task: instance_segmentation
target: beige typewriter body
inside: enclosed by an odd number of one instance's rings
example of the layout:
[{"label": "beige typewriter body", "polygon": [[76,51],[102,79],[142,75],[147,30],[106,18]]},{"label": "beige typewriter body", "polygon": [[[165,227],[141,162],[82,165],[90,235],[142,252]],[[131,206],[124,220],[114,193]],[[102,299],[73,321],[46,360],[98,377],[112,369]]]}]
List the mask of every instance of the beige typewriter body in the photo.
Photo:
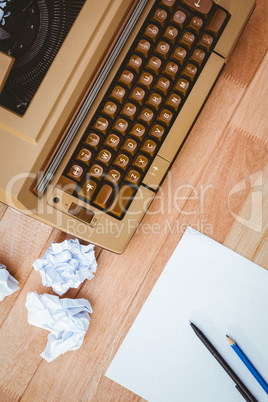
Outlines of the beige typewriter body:
[{"label": "beige typewriter body", "polygon": [[[255,0],[214,0],[232,15],[227,26],[210,57],[168,135],[162,144],[136,195],[123,219],[119,220],[112,216],[61,190],[56,184],[61,174],[109,85],[154,2],[149,0],[121,53],[114,65],[56,173],[42,196],[33,190],[39,173],[45,168],[57,144],[64,134],[84,97],[85,91],[94,81],[100,70],[100,62],[104,59],[116,42],[118,32],[130,15],[137,2],[133,0],[87,0],[52,64],[25,114],[20,116],[4,107],[0,107],[0,162],[1,166],[0,185],[0,201],[27,214],[32,217],[88,241],[117,253],[123,252],[154,197],[159,186],[193,123],[194,118],[201,108],[223,66],[227,61],[255,5]],[[0,51],[0,92],[3,87],[14,60]],[[91,211],[93,217],[89,223],[73,215],[68,212],[73,202]]]}]

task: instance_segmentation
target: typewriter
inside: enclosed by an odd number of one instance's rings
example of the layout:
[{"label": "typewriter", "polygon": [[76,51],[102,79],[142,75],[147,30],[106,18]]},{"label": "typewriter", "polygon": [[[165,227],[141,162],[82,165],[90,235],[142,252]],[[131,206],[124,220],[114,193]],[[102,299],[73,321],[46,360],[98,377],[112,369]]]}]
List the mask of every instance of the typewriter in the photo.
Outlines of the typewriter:
[{"label": "typewriter", "polygon": [[255,0],[52,0],[0,0],[0,161],[1,165],[0,194],[1,201],[35,218],[87,241],[117,253],[123,252],[153,199],[222,69],[230,55],[255,6]]}]

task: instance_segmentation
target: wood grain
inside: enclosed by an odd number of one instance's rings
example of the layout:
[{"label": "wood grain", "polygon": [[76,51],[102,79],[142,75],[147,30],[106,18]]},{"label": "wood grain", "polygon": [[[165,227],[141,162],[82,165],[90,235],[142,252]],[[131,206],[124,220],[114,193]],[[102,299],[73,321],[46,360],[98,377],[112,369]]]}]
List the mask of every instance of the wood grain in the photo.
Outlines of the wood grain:
[{"label": "wood grain", "polygon": [[0,202],[0,221],[5,212],[7,208],[8,207],[4,204]]},{"label": "wood grain", "polygon": [[254,185],[246,201],[238,215],[238,217],[243,219],[235,220],[224,242],[226,246],[234,250],[245,257],[253,261],[268,270],[268,256],[267,252],[268,248],[268,165],[266,165],[265,169],[259,173],[258,181]]},{"label": "wood grain", "polygon": [[268,7],[268,2],[264,0],[256,0],[256,7],[248,23],[246,28],[243,32],[230,59],[225,68],[225,73],[233,78],[232,79],[245,85],[249,84],[259,66],[260,62],[264,57],[267,51],[268,23],[267,25]]},{"label": "wood grain", "polygon": [[[267,103],[268,83],[267,79],[268,73],[268,54],[267,52],[261,63],[245,94],[245,95],[240,103],[238,108],[232,119],[231,124],[238,127],[254,136],[265,144],[268,142],[268,122]],[[256,91],[257,86],[258,87],[262,88],[262,92]]]},{"label": "wood grain", "polygon": [[112,401],[144,401],[136,395],[109,380],[103,375],[188,225],[192,226],[264,267],[268,267],[267,256],[267,212],[268,208],[267,181],[267,55],[267,19],[268,5],[266,0],[260,0],[229,62],[222,73],[179,155],[166,178],[161,189],[124,254],[119,256],[97,248],[98,269],[94,280],[84,282],[78,289],[71,289],[64,297],[83,297],[89,300],[93,308],[90,326],[82,346],[78,351],[67,353],[49,364],[39,356],[46,346],[47,331],[28,325],[25,304],[27,293],[31,291],[53,293],[50,288],[43,287],[40,274],[32,269],[32,263],[45,252],[52,241],[60,242],[69,236],[19,213],[0,203],[0,259],[20,283],[20,290],[0,303],[0,400],[7,401]]}]

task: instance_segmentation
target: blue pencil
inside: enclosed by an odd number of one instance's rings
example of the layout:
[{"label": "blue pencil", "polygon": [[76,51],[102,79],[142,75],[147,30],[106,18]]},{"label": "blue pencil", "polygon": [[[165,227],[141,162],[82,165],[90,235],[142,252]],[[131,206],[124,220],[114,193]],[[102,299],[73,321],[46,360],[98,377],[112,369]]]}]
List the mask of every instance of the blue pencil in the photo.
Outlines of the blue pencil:
[{"label": "blue pencil", "polygon": [[268,385],[247,357],[235,341],[227,335],[226,336],[232,348],[243,362],[255,378],[262,387],[267,394],[268,394]]}]

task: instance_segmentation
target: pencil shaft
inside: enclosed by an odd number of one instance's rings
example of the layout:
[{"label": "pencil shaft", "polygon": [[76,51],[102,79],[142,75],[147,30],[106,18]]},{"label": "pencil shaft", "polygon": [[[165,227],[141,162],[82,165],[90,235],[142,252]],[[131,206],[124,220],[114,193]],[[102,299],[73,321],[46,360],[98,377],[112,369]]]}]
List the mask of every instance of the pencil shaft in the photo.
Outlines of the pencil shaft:
[{"label": "pencil shaft", "polygon": [[255,378],[265,391],[268,395],[268,385],[260,374],[244,353],[237,343],[235,343],[235,344],[231,346],[236,353],[240,358]]},{"label": "pencil shaft", "polygon": [[247,401],[256,402],[258,402],[256,398],[250,392],[245,385],[235,373],[228,364],[222,357],[216,349],[201,331],[192,323],[190,325],[196,334],[202,342],[218,362],[232,379],[236,384],[242,392],[240,390],[240,392],[244,397]]}]

